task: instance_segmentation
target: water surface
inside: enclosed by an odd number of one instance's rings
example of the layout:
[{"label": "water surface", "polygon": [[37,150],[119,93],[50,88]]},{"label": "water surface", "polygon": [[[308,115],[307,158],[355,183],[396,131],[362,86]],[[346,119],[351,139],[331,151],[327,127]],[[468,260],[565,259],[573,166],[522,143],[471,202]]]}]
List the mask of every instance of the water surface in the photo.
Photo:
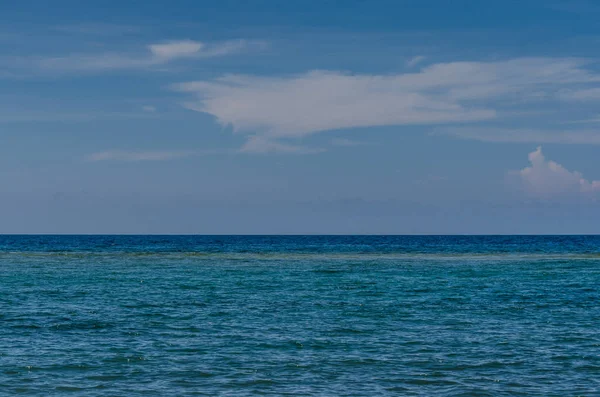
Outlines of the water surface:
[{"label": "water surface", "polygon": [[600,237],[586,236],[557,237],[511,236],[493,237],[295,236],[0,236],[0,395],[183,396],[203,395],[386,396],[600,396]]}]

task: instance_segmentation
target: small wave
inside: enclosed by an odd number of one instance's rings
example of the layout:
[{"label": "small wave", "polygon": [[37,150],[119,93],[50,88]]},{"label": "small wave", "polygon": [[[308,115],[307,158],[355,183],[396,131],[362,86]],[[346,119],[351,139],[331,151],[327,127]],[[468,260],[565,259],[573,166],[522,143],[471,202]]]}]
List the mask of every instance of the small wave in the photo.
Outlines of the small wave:
[{"label": "small wave", "polygon": [[[37,260],[62,260],[100,261],[145,259],[149,260],[206,260],[247,261],[339,261],[353,262],[397,260],[410,261],[445,261],[449,262],[462,261],[556,261],[591,260],[600,260],[600,253],[465,253],[411,253],[405,252],[359,253],[337,252],[320,253],[308,252],[299,253],[295,252],[194,252],[136,252],[124,251],[118,252],[106,251],[84,252],[73,252],[69,251],[57,252],[4,251],[0,253],[0,261]],[[316,273],[336,273],[341,271],[336,269],[318,269]]]}]

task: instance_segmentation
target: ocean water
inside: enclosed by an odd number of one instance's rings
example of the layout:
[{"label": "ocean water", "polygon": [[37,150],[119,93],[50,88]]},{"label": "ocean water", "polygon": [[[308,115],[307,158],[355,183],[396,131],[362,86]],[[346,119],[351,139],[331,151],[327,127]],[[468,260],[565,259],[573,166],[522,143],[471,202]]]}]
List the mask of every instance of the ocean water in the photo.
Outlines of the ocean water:
[{"label": "ocean water", "polygon": [[497,237],[299,236],[0,236],[0,395],[53,396],[255,396],[600,396],[600,237],[588,236],[557,237],[509,236]]}]

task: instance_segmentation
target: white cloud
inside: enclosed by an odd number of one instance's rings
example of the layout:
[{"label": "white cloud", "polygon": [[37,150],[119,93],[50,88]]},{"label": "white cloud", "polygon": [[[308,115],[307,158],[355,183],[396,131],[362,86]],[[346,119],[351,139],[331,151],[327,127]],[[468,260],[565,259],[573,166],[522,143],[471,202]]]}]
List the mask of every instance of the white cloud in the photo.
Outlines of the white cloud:
[{"label": "white cloud", "polygon": [[145,105],[141,107],[144,112],[153,113],[157,111],[156,107],[151,105]]},{"label": "white cloud", "polygon": [[565,122],[565,124],[589,124],[600,123],[600,117],[593,117],[591,118],[578,120],[570,121]]},{"label": "white cloud", "polygon": [[368,144],[369,143],[358,141],[352,140],[344,138],[335,138],[331,140],[331,145],[335,146],[346,147],[350,147],[363,146]]},{"label": "white cloud", "polygon": [[119,53],[113,52],[88,54],[84,53],[50,57],[6,57],[0,58],[0,65],[11,69],[24,71],[61,73],[74,72],[97,72],[115,70],[141,69],[165,65],[176,60],[209,58],[229,55],[248,50],[265,48],[265,42],[246,40],[235,40],[211,43],[206,43],[189,40],[180,40],[149,44],[144,52],[132,53]]},{"label": "white cloud", "polygon": [[464,107],[454,101],[402,87],[395,87],[395,77],[381,76],[355,76],[332,72],[316,72],[287,79],[230,76],[211,83],[199,82],[185,83],[177,86],[178,90],[197,93],[202,97],[199,102],[186,104],[188,108],[214,115],[224,125],[232,125],[235,131],[259,133],[270,136],[301,136],[320,131],[344,128],[406,124],[432,124],[456,121],[481,120],[494,117],[495,111],[470,107]]},{"label": "white cloud", "polygon": [[205,45],[203,43],[189,40],[184,40],[182,41],[175,41],[159,44],[153,44],[148,46],[149,49],[156,61],[166,62],[173,59],[191,57],[197,56]]},{"label": "white cloud", "polygon": [[582,89],[565,91],[560,93],[559,97],[564,100],[575,101],[600,101],[600,88],[588,88],[586,89]]},{"label": "white cloud", "polygon": [[485,142],[502,143],[549,143],[572,144],[600,144],[600,130],[562,130],[558,131],[538,129],[511,128],[475,127],[456,127],[454,128],[444,128],[435,132],[439,134],[450,135],[460,138]]},{"label": "white cloud", "polygon": [[224,148],[218,148],[215,149],[181,150],[158,150],[154,151],[150,150],[110,150],[93,153],[85,156],[85,160],[91,162],[109,161],[126,162],[157,161],[165,161],[200,156],[225,155],[233,155],[241,152],[239,150],[235,150]]},{"label": "white cloud", "polygon": [[197,150],[181,151],[155,151],[133,150],[110,150],[89,154],[84,159],[91,162],[108,161],[132,162],[149,161],[160,161],[171,160],[195,156],[217,155],[250,154],[317,154],[325,151],[325,149],[291,144],[265,138],[258,136],[251,136],[241,148],[236,150],[228,149]]},{"label": "white cloud", "polygon": [[175,90],[192,94],[196,99],[185,103],[186,108],[213,115],[223,125],[230,126],[237,132],[273,138],[299,137],[323,131],[347,128],[398,125],[465,123],[493,119],[499,110],[523,110],[523,103],[548,100],[566,87],[588,83],[600,82],[600,77],[585,69],[586,61],[569,58],[521,58],[506,61],[492,62],[459,62],[435,64],[422,68],[419,72],[387,75],[369,75],[349,74],[333,71],[313,71],[299,75],[283,77],[263,77],[239,75],[228,75],[212,81],[191,81],[172,86]]},{"label": "white cloud", "polygon": [[271,153],[290,154],[314,154],[323,152],[325,149],[308,147],[297,145],[293,145],[279,142],[265,137],[257,136],[251,136],[238,152],[242,153],[265,154]]},{"label": "white cloud", "polygon": [[407,67],[413,67],[422,62],[427,58],[424,56],[414,56],[406,62]]},{"label": "white cloud", "polygon": [[538,147],[535,151],[529,154],[530,166],[518,171],[518,175],[526,192],[534,197],[548,198],[559,195],[588,193],[593,192],[600,192],[600,181],[589,181],[583,178],[582,174],[576,171],[569,171],[561,165],[553,161],[546,159],[542,152],[542,148]]},{"label": "white cloud", "polygon": [[103,161],[124,161],[128,162],[149,161],[156,161],[169,160],[191,156],[197,154],[193,152],[179,151],[130,151],[112,150],[110,151],[105,151],[91,154],[86,156],[86,160],[94,162]]}]

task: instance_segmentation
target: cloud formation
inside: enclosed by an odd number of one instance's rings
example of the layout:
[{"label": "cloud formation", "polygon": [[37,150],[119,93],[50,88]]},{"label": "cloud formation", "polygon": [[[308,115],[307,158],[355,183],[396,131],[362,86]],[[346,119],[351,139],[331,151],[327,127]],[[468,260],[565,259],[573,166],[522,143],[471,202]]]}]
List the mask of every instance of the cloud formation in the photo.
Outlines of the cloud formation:
[{"label": "cloud formation", "polygon": [[203,43],[189,40],[185,40],[183,41],[174,41],[165,43],[148,45],[148,47],[155,61],[161,61],[166,62],[173,59],[197,56],[205,45]]},{"label": "cloud formation", "polygon": [[195,152],[187,151],[133,151],[111,150],[91,154],[86,156],[86,160],[91,162],[106,161],[121,161],[128,162],[151,161],[158,161],[169,160],[192,156],[196,154]]},{"label": "cloud formation", "polygon": [[312,71],[304,74],[282,77],[265,77],[242,75],[229,75],[210,81],[192,81],[173,85],[174,90],[193,95],[184,105],[189,109],[213,115],[221,125],[232,127],[235,132],[264,137],[272,140],[306,136],[323,131],[350,128],[401,125],[467,123],[495,119],[500,111],[522,110],[529,104],[552,99],[558,101],[560,92],[572,87],[600,83],[600,76],[588,71],[584,60],[569,58],[520,58],[494,62],[457,62],[433,64],[417,72],[386,75],[349,74],[335,71]]},{"label": "cloud formation", "polygon": [[239,153],[266,154],[272,153],[287,154],[316,154],[325,151],[321,148],[314,148],[275,141],[266,137],[256,136],[251,136],[244,145],[240,148]]},{"label": "cloud formation", "polygon": [[600,88],[588,88],[584,89],[570,90],[560,94],[560,98],[564,100],[575,101],[600,101]]},{"label": "cloud formation", "polygon": [[71,54],[63,56],[47,57],[20,57],[0,58],[0,64],[10,69],[19,69],[50,73],[83,72],[97,72],[117,70],[142,69],[165,65],[178,60],[187,59],[196,59],[217,57],[230,55],[247,50],[264,48],[265,42],[240,39],[220,42],[210,43],[188,40],[170,41],[151,44],[147,46],[144,51],[135,53],[119,53],[111,52],[91,54],[87,53]]},{"label": "cloud formation", "polygon": [[406,62],[407,67],[413,67],[424,61],[427,58],[424,56],[415,56],[411,58]]},{"label": "cloud formation", "polygon": [[585,193],[600,192],[600,181],[590,181],[583,178],[582,174],[576,171],[570,171],[561,165],[551,160],[546,160],[541,147],[538,147],[535,151],[531,152],[528,157],[530,162],[530,166],[518,171],[518,175],[526,192],[531,196],[543,198],[549,198],[558,195],[580,194]]},{"label": "cloud formation", "polygon": [[[436,131],[437,134],[449,135],[464,139],[496,143],[538,143],[581,144],[589,144],[600,145],[600,130],[589,129],[575,130],[556,130],[513,128],[473,127],[446,128]],[[592,119],[585,122],[592,122]]]},{"label": "cloud formation", "polygon": [[352,147],[363,146],[368,145],[368,143],[344,138],[332,138],[330,142],[332,146],[347,147]]}]

